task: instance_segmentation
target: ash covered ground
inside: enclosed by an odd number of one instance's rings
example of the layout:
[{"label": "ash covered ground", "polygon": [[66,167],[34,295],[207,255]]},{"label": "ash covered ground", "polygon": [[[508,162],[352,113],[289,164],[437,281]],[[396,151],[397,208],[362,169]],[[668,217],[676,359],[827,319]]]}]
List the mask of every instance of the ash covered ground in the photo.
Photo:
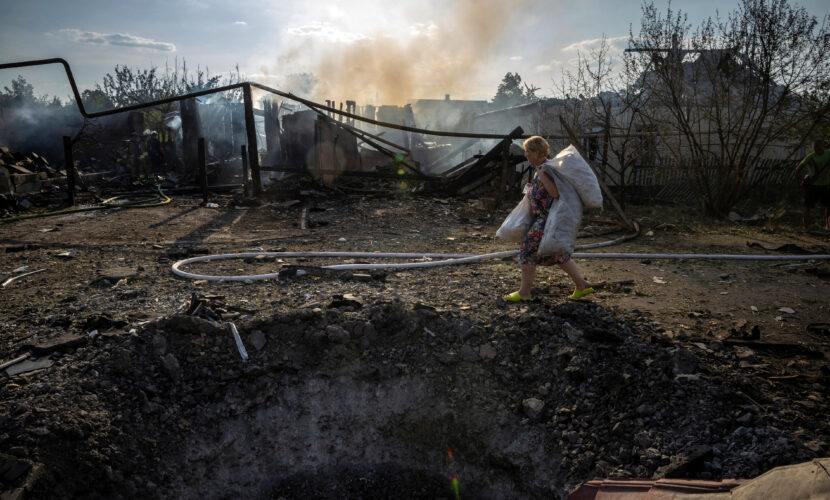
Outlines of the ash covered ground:
[{"label": "ash covered ground", "polygon": [[[199,208],[197,200],[184,198],[162,207],[27,220],[4,226],[0,271],[47,269],[6,286],[0,294],[3,362],[27,352],[30,358],[11,367],[0,388],[0,424],[4,490],[25,490],[27,498],[207,497],[304,498],[454,498],[453,477],[465,498],[556,498],[594,477],[639,478],[680,477],[712,479],[756,476],[770,468],[828,455],[828,347],[827,266],[821,263],[777,264],[584,260],[580,262],[599,291],[591,301],[567,302],[570,285],[558,269],[541,272],[535,302],[508,306],[498,297],[516,288],[519,270],[511,260],[429,270],[364,273],[324,272],[313,267],[334,261],[258,258],[194,265],[190,270],[215,274],[248,274],[285,269],[284,279],[250,283],[209,283],[179,279],[170,272],[171,263],[186,256],[244,251],[327,250],[485,253],[510,248],[491,236],[511,207],[454,199],[309,193],[296,204],[281,202],[241,209],[231,197],[216,199],[220,208]],[[667,210],[631,212],[653,234],[616,247],[612,251],[757,253],[747,242],[770,247],[795,241],[809,250],[827,246],[827,237],[700,221]],[[616,237],[608,214],[586,218],[580,243]],[[237,325],[250,359],[242,361],[227,322]],[[306,230],[298,219],[306,208]],[[309,272],[296,277],[297,265]]]}]

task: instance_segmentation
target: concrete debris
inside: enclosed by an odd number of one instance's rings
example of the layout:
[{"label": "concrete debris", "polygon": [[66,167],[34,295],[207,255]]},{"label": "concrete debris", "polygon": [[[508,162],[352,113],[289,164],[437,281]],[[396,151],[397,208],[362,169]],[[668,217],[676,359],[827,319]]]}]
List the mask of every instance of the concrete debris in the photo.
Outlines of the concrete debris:
[{"label": "concrete debris", "polygon": [[11,377],[24,374],[51,367],[55,362],[47,357],[36,359],[26,359],[21,361],[6,368],[5,371],[7,376]]}]

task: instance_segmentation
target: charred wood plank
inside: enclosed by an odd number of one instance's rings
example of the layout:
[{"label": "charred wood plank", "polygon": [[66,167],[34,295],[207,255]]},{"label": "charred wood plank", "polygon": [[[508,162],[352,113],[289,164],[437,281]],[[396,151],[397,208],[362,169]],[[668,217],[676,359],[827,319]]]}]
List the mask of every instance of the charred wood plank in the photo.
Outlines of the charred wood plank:
[{"label": "charred wood plank", "polygon": [[243,87],[244,108],[247,142],[253,189],[254,196],[259,196],[262,190],[257,142],[257,137],[254,117],[251,85],[246,83]]}]

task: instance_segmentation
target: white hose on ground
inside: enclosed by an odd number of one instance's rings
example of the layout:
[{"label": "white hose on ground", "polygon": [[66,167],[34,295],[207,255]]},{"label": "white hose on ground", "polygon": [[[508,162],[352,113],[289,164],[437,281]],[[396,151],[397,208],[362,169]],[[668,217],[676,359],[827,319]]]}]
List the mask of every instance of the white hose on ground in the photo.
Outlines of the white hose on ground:
[{"label": "white hose on ground", "polygon": [[[197,274],[184,271],[180,267],[199,262],[264,257],[278,258],[285,257],[316,258],[357,258],[386,259],[390,258],[405,259],[442,259],[418,262],[361,264],[343,264],[320,266],[324,269],[337,270],[394,270],[428,268],[474,263],[486,260],[508,258],[517,254],[517,250],[506,251],[482,254],[416,253],[339,252],[250,252],[207,255],[180,260],[173,264],[172,269],[173,273],[181,277],[190,279],[222,282],[227,281],[251,281],[277,278],[279,273],[272,273],[252,275],[232,275],[226,276]],[[577,258],[678,260],[733,260],[756,261],[781,261],[830,260],[830,255],[762,255],[752,254],[634,253],[575,252],[572,256]],[[577,248],[596,248],[600,246],[608,246],[609,242],[578,246]]]}]

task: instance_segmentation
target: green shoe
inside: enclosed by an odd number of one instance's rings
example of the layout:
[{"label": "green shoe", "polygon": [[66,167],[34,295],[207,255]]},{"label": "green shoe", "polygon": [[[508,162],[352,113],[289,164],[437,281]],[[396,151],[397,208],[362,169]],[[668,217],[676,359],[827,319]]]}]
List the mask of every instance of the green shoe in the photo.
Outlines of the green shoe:
[{"label": "green shoe", "polygon": [[531,295],[527,296],[523,296],[518,292],[520,291],[516,291],[504,296],[503,299],[508,302],[514,302],[514,303],[533,300]]},{"label": "green shoe", "polygon": [[572,300],[577,300],[585,297],[589,295],[594,293],[596,291],[592,287],[588,287],[583,289],[575,289],[573,293],[567,297]]}]

